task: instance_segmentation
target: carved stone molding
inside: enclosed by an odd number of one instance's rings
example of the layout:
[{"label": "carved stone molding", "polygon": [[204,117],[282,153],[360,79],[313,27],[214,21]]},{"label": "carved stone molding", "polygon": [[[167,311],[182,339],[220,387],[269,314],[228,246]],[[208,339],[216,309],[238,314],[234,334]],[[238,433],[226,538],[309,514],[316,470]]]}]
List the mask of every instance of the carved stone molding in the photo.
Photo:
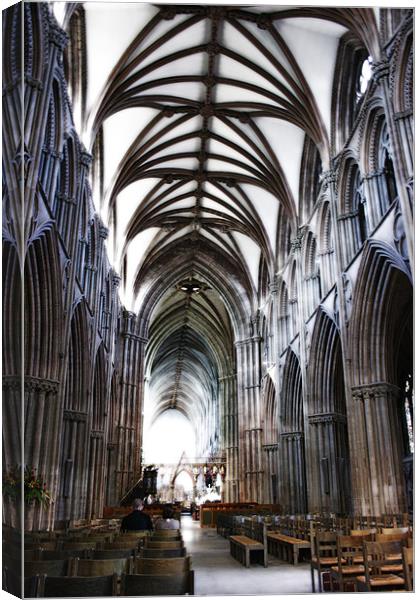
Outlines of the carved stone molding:
[{"label": "carved stone molding", "polygon": [[66,32],[55,23],[51,21],[49,31],[49,36],[50,42],[56,46],[62,51],[66,46],[69,40],[69,37]]},{"label": "carved stone molding", "polygon": [[89,168],[93,160],[93,159],[92,155],[85,150],[80,153],[79,160],[80,164],[88,168]]},{"label": "carved stone molding", "polygon": [[322,173],[320,178],[321,184],[321,189],[324,193],[331,185],[335,187],[337,180],[337,170],[335,169],[330,169],[332,170],[325,171]]},{"label": "carved stone molding", "polygon": [[104,435],[104,432],[102,431],[96,430],[92,430],[90,434],[90,437],[96,439],[103,439]]},{"label": "carved stone molding", "polygon": [[372,64],[372,75],[373,79],[377,82],[384,78],[384,77],[388,77],[390,68],[388,62],[384,60],[383,60]]},{"label": "carved stone molding", "polygon": [[25,390],[30,392],[34,391],[48,393],[57,393],[59,385],[60,385],[58,381],[48,380],[25,376],[23,380],[18,376],[4,376],[2,382],[3,389],[13,390],[18,391],[22,389],[22,383]]},{"label": "carved stone molding", "polygon": [[347,420],[346,421],[346,416],[340,413],[331,412],[329,413],[323,413],[313,414],[308,416],[308,421],[310,424],[325,423],[341,423],[345,424]]},{"label": "carved stone molding", "polygon": [[100,238],[105,239],[107,239],[109,234],[109,229],[103,225],[102,224],[99,228],[99,234]]},{"label": "carved stone molding", "polygon": [[277,452],[279,448],[278,449],[278,444],[265,444],[262,446],[264,451],[269,452]]},{"label": "carved stone molding", "polygon": [[280,437],[284,440],[302,440],[303,438],[303,432],[298,431],[294,431],[292,432],[286,432],[280,433]]},{"label": "carved stone molding", "polygon": [[39,91],[42,91],[43,87],[43,83],[39,80],[30,76],[29,74],[25,74],[25,83],[26,83],[31,87]]},{"label": "carved stone molding", "polygon": [[63,418],[66,420],[76,422],[86,422],[87,420],[88,414],[84,412],[73,410],[67,409],[63,411]]},{"label": "carved stone molding", "polygon": [[355,400],[359,400],[361,401],[371,399],[375,399],[375,400],[390,396],[397,398],[400,396],[401,391],[399,387],[387,382],[374,382],[374,383],[356,386],[352,388],[352,395]]}]

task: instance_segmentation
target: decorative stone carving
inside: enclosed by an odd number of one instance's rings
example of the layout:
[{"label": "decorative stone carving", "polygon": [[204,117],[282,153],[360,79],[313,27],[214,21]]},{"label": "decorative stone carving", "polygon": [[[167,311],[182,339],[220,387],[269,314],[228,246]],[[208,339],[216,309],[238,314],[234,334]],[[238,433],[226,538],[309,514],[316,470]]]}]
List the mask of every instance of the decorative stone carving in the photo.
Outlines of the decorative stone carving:
[{"label": "decorative stone carving", "polygon": [[66,409],[63,412],[63,418],[66,420],[76,422],[86,422],[88,417],[88,414],[84,412],[74,410]]},{"label": "decorative stone carving", "polygon": [[347,420],[345,415],[339,413],[333,412],[327,413],[321,413],[310,415],[308,415],[308,421],[310,424],[327,423],[341,423],[345,424]]},{"label": "decorative stone carving", "polygon": [[345,323],[347,324],[350,318],[352,308],[353,292],[353,285],[351,280],[345,272],[342,276],[343,284],[344,303],[345,317]]},{"label": "decorative stone carving", "polygon": [[352,387],[352,395],[355,400],[364,401],[364,400],[373,399],[375,400],[386,397],[389,394],[395,398],[399,398],[400,394],[400,388],[394,385],[387,382],[376,382],[368,384]]},{"label": "decorative stone carving", "polygon": [[374,80],[374,81],[378,82],[385,77],[389,76],[389,64],[386,60],[382,60],[375,63],[372,63],[372,76]]},{"label": "decorative stone carving", "polygon": [[288,441],[289,440],[302,440],[303,438],[303,432],[299,431],[294,431],[292,432],[286,432],[280,433],[280,437],[284,440]]},{"label": "decorative stone carving", "polygon": [[50,42],[56,46],[62,51],[63,51],[69,41],[69,37],[66,32],[55,23],[51,20],[49,31],[49,38]]}]

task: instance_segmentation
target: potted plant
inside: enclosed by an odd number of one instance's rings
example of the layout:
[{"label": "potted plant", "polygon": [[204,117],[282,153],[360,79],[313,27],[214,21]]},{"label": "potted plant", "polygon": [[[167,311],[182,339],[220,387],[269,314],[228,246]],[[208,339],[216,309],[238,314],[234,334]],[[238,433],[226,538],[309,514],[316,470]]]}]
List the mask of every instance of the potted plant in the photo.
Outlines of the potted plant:
[{"label": "potted plant", "polygon": [[[12,469],[3,474],[3,496],[9,508],[9,519],[6,518],[11,526],[19,528],[21,511],[23,508],[24,514],[24,530],[32,528],[33,516],[36,507],[48,507],[52,501],[52,497],[42,476],[36,474],[36,469],[26,465],[24,469],[17,465]],[[23,504],[22,501],[22,491],[23,493]]]}]

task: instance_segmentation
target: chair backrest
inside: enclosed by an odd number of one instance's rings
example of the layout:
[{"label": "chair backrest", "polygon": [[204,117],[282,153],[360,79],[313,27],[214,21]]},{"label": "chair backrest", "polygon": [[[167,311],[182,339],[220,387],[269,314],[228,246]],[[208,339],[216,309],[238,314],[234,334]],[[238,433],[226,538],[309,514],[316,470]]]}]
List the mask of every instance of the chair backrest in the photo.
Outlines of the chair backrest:
[{"label": "chair backrest", "polygon": [[357,557],[358,560],[363,554],[364,542],[366,538],[361,536],[355,536],[339,535],[337,538],[337,547],[338,567],[340,568],[344,562],[347,565],[352,565]]},{"label": "chair backrest", "polygon": [[189,555],[184,557],[172,558],[135,558],[133,561],[133,574],[173,574],[180,573],[191,570],[191,558]]},{"label": "chair backrest", "polygon": [[53,551],[42,551],[39,557],[40,560],[65,560],[71,558],[89,558],[92,552],[92,549],[82,549],[78,550],[70,549],[65,550]]},{"label": "chair backrest", "polygon": [[381,533],[377,533],[375,536],[375,541],[380,542],[378,543],[393,542],[404,542],[404,545],[407,545],[407,542],[410,537],[410,533],[408,532],[404,532],[406,533],[385,534]]},{"label": "chair backrest", "polygon": [[49,577],[44,575],[39,578],[38,589],[38,597],[50,597],[54,598],[67,597],[103,597],[116,595],[117,591],[117,574],[97,577]]},{"label": "chair backrest", "polygon": [[38,561],[25,561],[24,566],[24,577],[44,574],[51,576],[65,576],[71,574],[71,560],[40,560]]},{"label": "chair backrest", "polygon": [[409,532],[409,527],[392,527],[386,528],[388,527],[383,527],[381,531],[382,534],[387,535],[391,535],[404,534]]},{"label": "chair backrest", "polygon": [[403,553],[403,571],[405,583],[405,588],[408,592],[413,590],[413,547],[403,547],[402,551]]},{"label": "chair backrest", "polygon": [[[371,538],[377,532],[376,528],[371,528],[367,529],[354,529],[350,530],[350,536],[354,537],[358,536],[366,538]],[[373,541],[373,537],[372,540],[370,541]]]},{"label": "chair backrest", "polygon": [[123,575],[121,579],[121,596],[160,596],[175,595],[194,594],[194,571],[189,571],[180,574],[164,575],[135,574],[127,575]]},{"label": "chair backrest", "polygon": [[94,541],[78,542],[68,541],[64,541],[61,548],[59,549],[68,550],[78,550],[89,549],[93,550],[97,548],[96,547],[97,543]]},{"label": "chair backrest", "polygon": [[162,538],[167,539],[165,538],[176,539],[180,539],[181,535],[180,530],[175,530],[163,529],[159,530],[154,530],[151,537],[154,539]]},{"label": "chair backrest", "polygon": [[56,540],[44,540],[40,541],[36,541],[27,543],[25,541],[25,549],[29,549],[27,550],[40,548],[47,550],[54,550],[58,549],[59,542]]},{"label": "chair backrest", "polygon": [[115,573],[119,575],[124,572],[125,573],[129,571],[129,558],[115,558],[113,559],[75,559],[74,564],[74,575],[77,576],[89,576],[87,577],[98,576],[111,575]]},{"label": "chair backrest", "polygon": [[135,550],[139,547],[140,543],[140,539],[132,539],[134,540],[120,541],[115,541],[111,543],[107,543],[103,544],[101,548],[97,548],[102,550],[124,549],[131,549]]},{"label": "chair backrest", "polygon": [[116,538],[113,541],[122,540],[139,539],[149,537],[150,535],[150,531],[146,530],[141,530],[137,531],[132,531],[120,532]]},{"label": "chair backrest", "polygon": [[98,559],[106,559],[129,558],[133,555],[133,550],[129,548],[130,549],[119,549],[97,550],[93,551],[90,558],[97,560]]},{"label": "chair backrest", "polygon": [[323,531],[317,531],[315,537],[315,553],[317,557],[329,557],[337,555],[337,535],[335,532]]},{"label": "chair backrest", "polygon": [[[3,565],[3,580],[2,584],[4,591],[20,598],[22,597],[22,578],[20,572],[15,572],[11,569]],[[38,577],[34,576],[25,577],[23,582],[24,588],[24,596],[32,598],[37,596]]]},{"label": "chair backrest", "polygon": [[365,575],[368,585],[371,576],[380,575],[382,572],[382,568],[386,565],[396,565],[401,564],[402,547],[400,542],[396,541],[385,542],[381,543],[376,541],[372,542],[365,542],[364,543],[363,557],[364,555]]},{"label": "chair backrest", "polygon": [[163,549],[178,548],[182,548],[184,544],[182,540],[161,541],[151,540],[147,540],[147,541],[145,545],[146,548],[159,548]]},{"label": "chair backrest", "polygon": [[139,556],[143,558],[171,558],[182,557],[186,556],[186,549],[184,548],[167,549],[147,548],[142,548],[139,552]]}]

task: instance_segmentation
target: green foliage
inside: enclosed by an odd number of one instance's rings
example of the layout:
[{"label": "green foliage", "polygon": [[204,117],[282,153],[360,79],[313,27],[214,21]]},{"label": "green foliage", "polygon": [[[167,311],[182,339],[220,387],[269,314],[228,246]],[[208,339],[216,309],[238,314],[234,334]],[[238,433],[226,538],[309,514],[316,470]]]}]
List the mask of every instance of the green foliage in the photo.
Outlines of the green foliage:
[{"label": "green foliage", "polygon": [[[3,483],[2,487],[3,495],[12,499],[20,502],[23,488],[24,500],[25,504],[40,504],[47,506],[52,502],[52,498],[42,477],[36,474],[36,469],[26,466],[22,472],[22,468],[17,465],[8,472],[3,473]],[[23,482],[22,480],[23,473]]]}]

